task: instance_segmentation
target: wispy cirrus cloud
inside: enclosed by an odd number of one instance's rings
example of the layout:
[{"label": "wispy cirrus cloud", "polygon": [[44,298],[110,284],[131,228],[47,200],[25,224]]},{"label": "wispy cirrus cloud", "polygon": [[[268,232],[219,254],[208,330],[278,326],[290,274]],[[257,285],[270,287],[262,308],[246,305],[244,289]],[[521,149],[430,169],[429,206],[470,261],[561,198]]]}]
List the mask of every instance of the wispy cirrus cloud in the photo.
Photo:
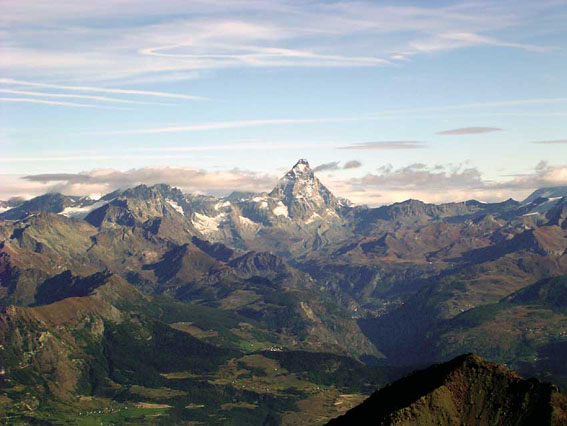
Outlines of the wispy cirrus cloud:
[{"label": "wispy cirrus cloud", "polygon": [[[549,97],[545,98],[526,98],[514,99],[495,101],[489,100],[482,102],[456,104],[434,107],[406,108],[402,109],[385,111],[380,114],[389,115],[420,113],[442,113],[454,111],[465,110],[486,109],[496,107],[513,107],[530,106],[551,105],[555,105],[567,103],[567,98],[563,97]],[[508,112],[503,112],[503,114],[508,114],[512,115],[517,113],[512,111]],[[493,114],[493,112],[491,112],[486,115]]]},{"label": "wispy cirrus cloud", "polygon": [[99,105],[93,104],[86,104],[70,102],[62,101],[58,101],[46,99],[23,98],[17,97],[0,97],[0,102],[26,103],[30,103],[48,105],[52,105],[69,107],[82,108],[109,109],[123,110],[128,108]]},{"label": "wispy cirrus cloud", "polygon": [[151,105],[172,105],[163,103],[151,102],[122,99],[112,98],[104,96],[83,95],[71,94],[53,93],[41,92],[27,91],[8,89],[0,89],[0,93],[29,96],[34,97],[61,98],[80,99],[84,99],[110,103],[134,104]]},{"label": "wispy cirrus cloud", "polygon": [[426,144],[424,142],[414,141],[378,141],[376,142],[367,142],[357,143],[345,146],[342,146],[337,149],[369,150],[406,150],[426,148]]},{"label": "wispy cirrus cloud", "polygon": [[[31,75],[45,75],[45,71],[60,78],[72,78],[78,75],[92,79],[127,79],[142,75],[162,79],[164,75],[206,69],[237,67],[278,67],[287,66],[306,67],[381,66],[398,63],[414,56],[471,47],[492,47],[547,52],[555,47],[524,42],[525,35],[503,35],[502,30],[512,27],[524,27],[541,16],[541,11],[558,8],[553,2],[541,2],[536,6],[525,3],[515,6],[513,14],[496,2],[467,2],[445,5],[387,5],[372,1],[294,2],[284,0],[200,1],[185,2],[176,0],[138,2],[103,0],[57,6],[44,0],[34,2],[6,0],[2,19],[7,41],[2,49],[4,71],[16,71]],[[48,39],[50,45],[41,49],[31,48]],[[552,24],[561,27],[560,17]],[[113,25],[100,25],[111,20]]]},{"label": "wispy cirrus cloud", "polygon": [[[201,152],[219,152],[224,153],[238,151],[263,151],[267,149],[274,150],[297,150],[305,147],[305,142],[287,142],[269,141],[257,142],[236,141],[229,143],[213,145],[209,144],[174,146],[141,146],[125,149],[118,149],[104,154],[94,151],[87,150],[54,152],[47,151],[39,152],[35,155],[13,155],[0,157],[0,163],[55,163],[85,161],[134,160],[169,160],[190,159],[194,158],[192,153]],[[313,141],[312,144],[317,145],[325,142]]]},{"label": "wispy cirrus cloud", "polygon": [[523,43],[517,43],[501,40],[497,38],[485,36],[476,33],[460,32],[451,32],[449,33],[439,33],[425,39],[412,42],[411,47],[417,52],[433,52],[443,50],[448,50],[465,47],[476,46],[492,46],[516,48],[536,52],[549,52],[558,49],[554,46],[545,46]]},{"label": "wispy cirrus cloud", "polygon": [[561,139],[559,140],[552,140],[536,141],[531,142],[534,144],[550,145],[567,144],[567,139]]},{"label": "wispy cirrus cloud", "polygon": [[94,153],[88,154],[75,153],[77,154],[69,153],[71,154],[53,155],[54,154],[31,156],[13,156],[0,158],[0,163],[56,163],[72,161],[89,161],[132,160],[165,160],[170,159],[172,160],[182,158],[177,154],[155,155],[140,155],[120,153],[121,154],[108,154],[102,155]]},{"label": "wispy cirrus cloud", "polygon": [[107,93],[125,95],[140,95],[144,96],[192,100],[202,100],[207,98],[185,94],[156,91],[126,89],[103,87],[64,85],[17,80],[8,78],[0,78],[0,84],[8,84],[18,86],[28,86],[42,88],[57,89],[84,92],[92,92]]},{"label": "wispy cirrus cloud", "polygon": [[466,127],[464,128],[460,128],[448,130],[437,132],[437,135],[462,135],[481,134],[501,131],[504,129],[492,127]]},{"label": "wispy cirrus cloud", "polygon": [[[127,108],[117,107],[104,104],[161,105],[171,105],[171,104],[149,101],[127,99],[132,96],[141,96],[153,98],[166,98],[180,100],[203,100],[206,98],[184,94],[165,92],[111,88],[103,87],[81,86],[76,86],[42,83],[18,80],[7,78],[0,78],[0,84],[12,87],[25,87],[61,90],[72,93],[49,92],[26,90],[22,90],[11,88],[0,88],[0,92],[9,95],[15,95],[10,97],[0,97],[0,102],[13,103],[26,103],[57,106],[79,108],[114,109],[131,109]],[[104,93],[118,95],[127,98],[121,98],[105,96],[78,94],[74,92]],[[95,101],[95,103],[80,103],[61,100],[59,99],[76,99],[88,101]]]},{"label": "wispy cirrus cloud", "polygon": [[372,120],[375,118],[365,117],[338,117],[334,118],[295,118],[273,119],[247,120],[223,121],[199,123],[179,126],[172,126],[141,129],[116,130],[88,132],[89,135],[133,135],[152,134],[175,133],[203,131],[224,129],[253,127],[282,125],[305,124],[330,123],[354,121],[361,121]]}]

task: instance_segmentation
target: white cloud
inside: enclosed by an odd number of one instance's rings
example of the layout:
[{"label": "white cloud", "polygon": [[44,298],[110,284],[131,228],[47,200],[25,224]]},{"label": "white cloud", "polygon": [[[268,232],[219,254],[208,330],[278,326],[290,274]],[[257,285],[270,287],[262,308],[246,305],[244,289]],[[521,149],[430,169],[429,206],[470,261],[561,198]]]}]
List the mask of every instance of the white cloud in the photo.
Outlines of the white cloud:
[{"label": "white cloud", "polygon": [[457,166],[447,167],[430,167],[424,164],[419,163],[415,163],[395,170],[391,165],[379,167],[377,174],[369,174],[361,178],[354,179],[350,181],[353,186],[369,187],[373,186],[388,189],[427,189],[427,191],[445,191],[451,188],[476,188],[484,185],[480,172],[477,168]]},{"label": "white cloud", "polygon": [[567,165],[551,165],[545,161],[540,161],[535,167],[533,172],[529,173],[516,175],[510,180],[505,182],[492,184],[491,186],[495,188],[502,189],[520,190],[547,187],[567,185]]},{"label": "white cloud", "polygon": [[[259,192],[271,189],[277,180],[276,176],[236,169],[221,171],[208,171],[196,168],[178,167],[147,167],[125,171],[110,169],[100,169],[76,174],[62,173],[31,175],[9,180],[13,183],[6,188],[3,184],[3,197],[7,198],[18,195],[36,195],[47,192],[54,191],[72,195],[85,195],[93,193],[107,193],[116,189],[130,187],[140,184],[150,185],[164,183],[178,187],[187,192],[217,195],[225,195],[235,190]],[[18,192],[15,181],[19,182],[20,187]]]},{"label": "white cloud", "polygon": [[359,161],[355,160],[351,160],[346,162],[343,167],[345,169],[351,169],[358,168],[362,166],[362,163]]},{"label": "white cloud", "polygon": [[511,198],[522,200],[537,188],[567,185],[567,165],[552,166],[545,162],[539,162],[531,173],[519,175],[497,182],[486,180],[480,170],[474,167],[444,165],[430,166],[418,163],[396,169],[391,166],[384,166],[378,169],[377,173],[371,173],[359,178],[354,178],[346,180],[335,177],[324,183],[339,195],[344,196],[356,203],[373,205],[388,204],[412,198],[434,203],[460,201],[475,199],[483,201],[496,202]]},{"label": "white cloud", "polygon": [[355,160],[349,160],[344,165],[340,165],[340,161],[337,161],[321,164],[313,168],[313,172],[317,173],[318,172],[327,172],[332,171],[347,170],[359,168],[362,166],[362,162]]}]

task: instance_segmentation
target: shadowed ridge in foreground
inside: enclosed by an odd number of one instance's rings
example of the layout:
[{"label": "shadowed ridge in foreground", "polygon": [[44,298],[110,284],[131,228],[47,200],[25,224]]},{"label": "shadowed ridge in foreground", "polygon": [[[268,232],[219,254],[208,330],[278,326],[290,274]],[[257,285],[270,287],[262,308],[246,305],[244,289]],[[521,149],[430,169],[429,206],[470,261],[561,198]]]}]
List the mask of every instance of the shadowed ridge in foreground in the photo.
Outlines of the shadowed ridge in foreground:
[{"label": "shadowed ridge in foreground", "polygon": [[407,425],[411,424],[430,425],[449,425],[464,424],[487,425],[567,425],[567,398],[561,394],[556,386],[533,379],[526,380],[504,366],[486,361],[477,355],[467,354],[442,364],[437,364],[423,370],[417,371],[375,392],[365,401],[345,414],[331,421],[327,425]]}]

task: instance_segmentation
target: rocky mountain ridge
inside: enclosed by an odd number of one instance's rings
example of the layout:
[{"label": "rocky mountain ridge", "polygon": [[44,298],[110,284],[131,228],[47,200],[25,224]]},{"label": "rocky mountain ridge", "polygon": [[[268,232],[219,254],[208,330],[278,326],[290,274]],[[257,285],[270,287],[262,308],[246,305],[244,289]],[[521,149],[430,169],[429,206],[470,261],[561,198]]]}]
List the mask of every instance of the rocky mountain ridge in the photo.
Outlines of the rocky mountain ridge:
[{"label": "rocky mountain ridge", "polygon": [[357,235],[375,234],[391,228],[392,222],[405,226],[423,224],[443,220],[458,222],[466,220],[482,220],[489,215],[509,221],[526,221],[539,223],[567,201],[556,194],[563,194],[561,187],[538,190],[522,203],[511,200],[500,203],[483,203],[473,200],[459,203],[427,204],[415,199],[376,208],[356,207],[332,194],[315,176],[307,161],[302,158],[283,176],[271,192],[262,194],[234,193],[224,198],[186,194],[167,185],[140,186],[108,194],[96,200],[85,197],[71,197],[60,194],[45,194],[0,213],[0,219],[17,220],[39,212],[51,212],[74,218],[86,218],[90,223],[100,226],[103,222],[140,223],[156,218],[175,216],[175,212],[185,217],[184,227],[188,233],[243,249],[268,250],[285,257],[295,257],[310,250],[316,250]]},{"label": "rocky mountain ridge", "polygon": [[488,362],[478,356],[470,354],[458,357],[446,363],[433,366],[414,373],[377,391],[360,405],[328,423],[329,426],[340,425],[406,425],[410,424],[431,425],[453,425],[457,424],[526,426],[533,425],[567,425],[567,397],[561,393],[556,386],[536,380],[525,380],[515,373],[500,365]]}]

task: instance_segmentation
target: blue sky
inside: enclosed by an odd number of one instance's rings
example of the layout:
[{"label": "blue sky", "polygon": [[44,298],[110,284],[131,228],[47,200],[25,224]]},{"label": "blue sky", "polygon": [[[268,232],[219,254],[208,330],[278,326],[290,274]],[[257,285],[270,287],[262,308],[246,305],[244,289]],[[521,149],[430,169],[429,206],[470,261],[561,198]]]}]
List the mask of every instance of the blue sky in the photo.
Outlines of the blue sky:
[{"label": "blue sky", "polygon": [[435,202],[476,198],[488,201],[523,197],[536,187],[567,184],[567,8],[565,1],[499,1],[437,2],[216,0],[198,1],[169,0],[140,2],[114,0],[54,2],[42,0],[4,0],[0,26],[0,145],[4,156],[0,160],[0,200],[19,195],[29,197],[52,189],[72,194],[94,194],[137,183],[166,182],[190,191],[222,195],[233,189],[264,191],[299,158],[308,158],[321,180],[339,195],[373,205],[414,198]]}]

